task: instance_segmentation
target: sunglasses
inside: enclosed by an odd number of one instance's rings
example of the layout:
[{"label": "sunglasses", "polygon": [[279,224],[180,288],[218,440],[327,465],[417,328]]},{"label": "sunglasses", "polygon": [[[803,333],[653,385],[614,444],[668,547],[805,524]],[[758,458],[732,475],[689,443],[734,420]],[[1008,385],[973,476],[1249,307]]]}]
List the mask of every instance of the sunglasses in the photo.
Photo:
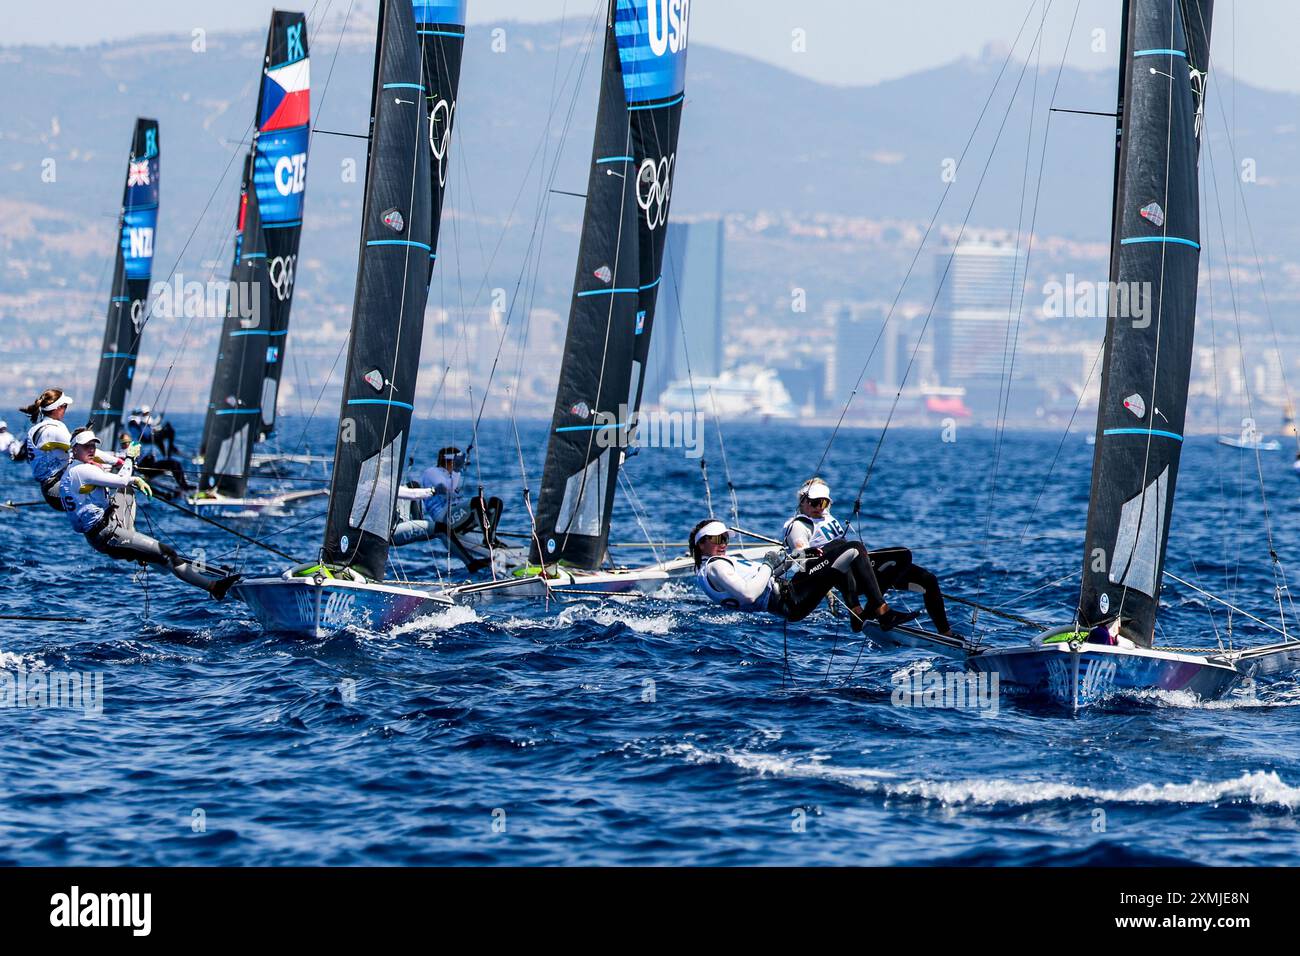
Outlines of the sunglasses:
[{"label": "sunglasses", "polygon": [[809,499],[809,505],[813,507],[825,508],[830,506],[832,499],[828,498],[817,498],[813,499]]},{"label": "sunglasses", "polygon": [[710,543],[715,545],[725,543],[729,541],[729,533],[721,533],[723,534],[711,535],[705,535],[700,538],[700,543]]}]

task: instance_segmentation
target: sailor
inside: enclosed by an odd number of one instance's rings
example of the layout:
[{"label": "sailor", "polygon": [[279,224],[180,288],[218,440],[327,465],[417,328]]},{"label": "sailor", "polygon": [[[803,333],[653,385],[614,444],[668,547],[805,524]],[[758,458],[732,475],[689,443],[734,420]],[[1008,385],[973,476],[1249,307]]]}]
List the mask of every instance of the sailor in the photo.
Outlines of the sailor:
[{"label": "sailor", "polygon": [[79,428],[71,436],[72,460],[64,472],[59,485],[59,492],[74,529],[85,536],[92,548],[114,559],[167,567],[178,579],[205,590],[216,600],[221,600],[241,576],[214,567],[217,577],[206,573],[195,563],[182,556],[170,546],[134,530],[134,502],[130,499],[134,489],[152,497],[152,490],[144,479],[132,475],[133,460],[126,458],[117,474],[108,470],[95,458],[99,440],[89,428]]},{"label": "sailor", "polygon": [[502,508],[501,500],[495,497],[484,500],[481,495],[471,500],[468,509],[459,506],[456,499],[463,481],[462,473],[468,456],[454,445],[439,449],[435,465],[428,468],[421,474],[421,487],[403,487],[398,490],[399,507],[409,515],[395,525],[391,542],[396,546],[445,537],[452,553],[472,572],[491,566],[491,558],[475,557],[460,539],[477,529],[482,532],[484,544],[490,549],[503,548],[495,535]]},{"label": "sailor", "polygon": [[144,405],[133,411],[126,424],[126,433],[123,437],[124,443],[128,440],[142,446],[151,444],[157,451],[143,452],[136,462],[136,468],[141,473],[155,476],[169,474],[181,491],[189,491],[192,487],[186,479],[182,463],[174,458],[175,447],[174,430],[169,423],[162,423],[162,415],[152,416],[150,406]]},{"label": "sailor", "polygon": [[[690,550],[695,563],[697,584],[709,598],[720,605],[742,611],[764,611],[779,615],[789,621],[798,621],[808,616],[833,589],[839,592],[850,611],[853,629],[858,632],[870,615],[860,604],[861,584],[856,578],[848,551],[836,559],[814,556],[786,582],[781,576],[795,563],[791,556],[776,550],[767,553],[761,563],[727,556],[729,533],[724,522],[710,519],[697,524],[689,536]],[[916,615],[891,610],[882,600],[874,610],[881,627],[885,630],[914,619]]]},{"label": "sailor", "polygon": [[8,430],[7,422],[0,420],[0,454],[9,454],[11,458],[15,460],[18,453],[17,449],[21,448],[22,444],[13,433]]},{"label": "sailor", "polygon": [[[64,510],[58,488],[61,477],[68,463],[71,435],[63,420],[73,400],[59,388],[45,389],[32,404],[21,409],[22,413],[28,416],[32,424],[19,451],[10,453],[15,460],[29,460],[34,478],[40,486],[43,498],[50,507],[60,512]],[[116,459],[104,453],[101,457],[106,463],[116,463]]]},{"label": "sailor", "polygon": [[938,579],[931,572],[913,563],[911,552],[905,548],[897,547],[868,551],[863,542],[846,540],[846,527],[829,512],[832,501],[828,484],[819,477],[812,477],[798,491],[798,511],[786,524],[783,530],[786,547],[797,555],[808,554],[836,557],[848,551],[853,552],[856,572],[861,579],[867,580],[867,573],[862,565],[869,565],[872,590],[865,591],[871,601],[891,589],[922,592],[925,607],[938,633],[945,636],[956,636],[951,629]]}]

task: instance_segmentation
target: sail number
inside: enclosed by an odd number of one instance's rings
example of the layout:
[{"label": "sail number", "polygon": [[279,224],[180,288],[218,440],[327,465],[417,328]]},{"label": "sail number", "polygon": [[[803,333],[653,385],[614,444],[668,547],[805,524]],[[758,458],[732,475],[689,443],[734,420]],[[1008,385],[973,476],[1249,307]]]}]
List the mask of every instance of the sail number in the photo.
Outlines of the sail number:
[{"label": "sail number", "polygon": [[670,51],[675,54],[685,50],[687,46],[687,34],[690,0],[647,0],[648,28],[650,46],[655,56],[660,57]]},{"label": "sail number", "polygon": [[153,247],[154,229],[149,227],[129,227],[128,232],[128,239],[131,258],[151,258],[153,254]]},{"label": "sail number", "polygon": [[304,192],[307,153],[299,153],[291,156],[283,156],[276,162],[274,179],[277,190],[283,197]]}]

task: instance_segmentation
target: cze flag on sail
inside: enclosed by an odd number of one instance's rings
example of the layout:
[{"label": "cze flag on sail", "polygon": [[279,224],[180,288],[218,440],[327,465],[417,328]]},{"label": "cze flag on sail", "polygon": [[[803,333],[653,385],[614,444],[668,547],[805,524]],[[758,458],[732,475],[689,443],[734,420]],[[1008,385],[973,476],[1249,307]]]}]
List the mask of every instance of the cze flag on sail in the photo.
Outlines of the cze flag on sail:
[{"label": "cze flag on sail", "polygon": [[597,569],[605,556],[618,469],[635,430],[660,278],[684,91],[689,0],[611,0],[608,11],[601,90],[573,298],[539,501],[532,561],[547,564],[562,561],[580,568]]},{"label": "cze flag on sail", "polygon": [[267,436],[274,427],[278,388],[283,365],[301,230],[309,136],[309,66],[305,20],[301,13],[275,11],[269,30],[256,115],[257,127],[245,166],[241,187],[230,292],[204,428],[201,490],[239,499],[245,496],[253,444]]},{"label": "cze flag on sail", "polygon": [[1121,633],[1143,647],[1151,647],[1181,451],[1193,346],[1199,257],[1198,157],[1213,0],[1142,0],[1128,4],[1123,40],[1111,264],[1111,287],[1148,289],[1151,308],[1139,318],[1123,317],[1112,307],[1108,320],[1078,622],[1089,627],[1119,619]]},{"label": "cze flag on sail", "polygon": [[140,118],[136,122],[128,164],[119,224],[119,239],[104,337],[91,411],[91,426],[110,448],[116,448],[119,439],[127,394],[131,386],[139,351],[141,331],[146,320],[159,202],[159,129],[156,120]]}]

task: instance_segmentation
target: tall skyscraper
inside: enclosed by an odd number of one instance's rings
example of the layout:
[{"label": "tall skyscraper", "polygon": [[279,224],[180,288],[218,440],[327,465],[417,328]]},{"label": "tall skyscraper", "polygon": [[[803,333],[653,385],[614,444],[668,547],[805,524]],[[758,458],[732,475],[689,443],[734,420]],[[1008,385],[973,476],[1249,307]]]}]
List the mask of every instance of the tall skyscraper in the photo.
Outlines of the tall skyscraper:
[{"label": "tall skyscraper", "polygon": [[1019,284],[1023,283],[1023,257],[1011,243],[964,242],[954,251],[950,248],[937,251],[935,258],[935,281],[941,286],[933,321],[934,331],[935,373],[943,385],[967,388],[967,404],[978,413],[994,413],[1003,376],[1009,313],[1013,322],[1019,303]]},{"label": "tall skyscraper", "polygon": [[687,223],[669,223],[658,303],[646,372],[644,400],[647,405],[656,404],[660,396],[672,381],[687,378],[688,370],[693,378],[717,377],[723,369],[723,254],[725,222],[721,219]]}]

